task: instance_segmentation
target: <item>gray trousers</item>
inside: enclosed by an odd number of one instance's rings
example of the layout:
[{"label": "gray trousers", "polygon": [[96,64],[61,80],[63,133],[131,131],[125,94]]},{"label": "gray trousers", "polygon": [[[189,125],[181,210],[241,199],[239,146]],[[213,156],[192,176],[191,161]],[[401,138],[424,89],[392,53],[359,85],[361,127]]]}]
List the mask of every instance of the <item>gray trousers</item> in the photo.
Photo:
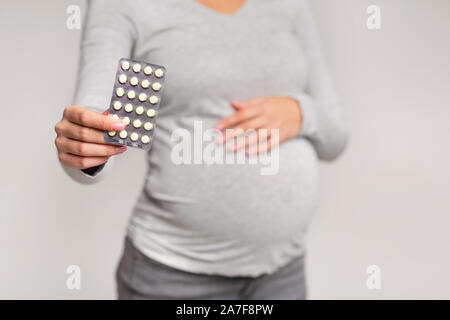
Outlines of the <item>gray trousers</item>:
[{"label": "gray trousers", "polygon": [[126,238],[123,254],[116,273],[118,299],[185,299],[189,300],[200,299],[205,300],[209,299],[242,300],[271,299],[275,300],[280,299],[297,300],[306,298],[306,288],[303,257],[297,258],[292,261],[272,274],[259,276],[255,278],[249,277],[229,277],[214,275],[195,274],[175,269],[148,258],[132,245],[130,240]]}]

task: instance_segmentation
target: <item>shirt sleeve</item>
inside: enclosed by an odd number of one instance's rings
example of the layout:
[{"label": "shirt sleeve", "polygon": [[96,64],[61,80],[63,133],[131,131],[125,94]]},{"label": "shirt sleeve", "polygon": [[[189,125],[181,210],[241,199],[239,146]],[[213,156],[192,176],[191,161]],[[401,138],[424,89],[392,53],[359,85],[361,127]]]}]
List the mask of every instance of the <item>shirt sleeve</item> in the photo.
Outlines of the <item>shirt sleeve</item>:
[{"label": "shirt sleeve", "polygon": [[93,168],[88,168],[91,170],[80,170],[71,168],[61,165],[65,172],[74,180],[80,183],[85,184],[91,184],[96,183],[103,180],[106,175],[108,171],[110,171],[113,165],[114,159],[111,157],[106,163],[100,166]]},{"label": "shirt sleeve", "polygon": [[[128,1],[118,0],[90,0],[87,4],[87,8],[80,50],[80,56],[77,82],[73,104],[82,106],[101,113],[108,108],[110,101],[117,65],[120,58],[128,58],[132,55],[133,47],[137,37],[137,30],[133,18],[133,10]],[[89,170],[79,170],[63,167],[66,172],[75,180],[81,183],[90,184],[99,181],[104,177],[106,169],[111,167],[112,157],[106,164]]]},{"label": "shirt sleeve", "polygon": [[333,160],[339,156],[345,148],[348,138],[348,132],[343,119],[343,111],[330,78],[328,70],[323,53],[321,48],[318,34],[313,16],[307,0],[300,0],[300,5],[299,16],[296,21],[296,33],[300,41],[306,57],[308,65],[308,78],[304,90],[293,97],[298,101],[302,112],[302,127],[300,135],[310,140],[317,152],[319,159],[327,161]]}]

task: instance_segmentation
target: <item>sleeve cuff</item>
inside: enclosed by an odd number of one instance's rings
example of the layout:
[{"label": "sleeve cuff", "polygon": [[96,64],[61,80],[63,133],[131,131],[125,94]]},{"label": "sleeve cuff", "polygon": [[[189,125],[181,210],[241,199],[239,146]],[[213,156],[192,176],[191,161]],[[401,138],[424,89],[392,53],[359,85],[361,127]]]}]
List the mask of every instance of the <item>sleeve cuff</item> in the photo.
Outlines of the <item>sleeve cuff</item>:
[{"label": "sleeve cuff", "polygon": [[102,171],[102,170],[106,164],[105,162],[104,164],[97,166],[85,169],[81,169],[82,172],[90,176],[91,176],[95,177],[98,173]]},{"label": "sleeve cuff", "polygon": [[100,166],[82,170],[78,169],[69,168],[61,165],[65,172],[74,180],[82,184],[93,184],[101,181],[107,176],[106,172],[109,171],[113,163],[113,158],[110,158],[106,163]]},{"label": "sleeve cuff", "polygon": [[317,117],[314,103],[313,99],[307,94],[297,94],[292,96],[298,103],[301,110],[302,117],[302,121],[301,130],[299,134],[300,136],[309,137],[313,136],[317,130],[317,124],[316,117]]}]

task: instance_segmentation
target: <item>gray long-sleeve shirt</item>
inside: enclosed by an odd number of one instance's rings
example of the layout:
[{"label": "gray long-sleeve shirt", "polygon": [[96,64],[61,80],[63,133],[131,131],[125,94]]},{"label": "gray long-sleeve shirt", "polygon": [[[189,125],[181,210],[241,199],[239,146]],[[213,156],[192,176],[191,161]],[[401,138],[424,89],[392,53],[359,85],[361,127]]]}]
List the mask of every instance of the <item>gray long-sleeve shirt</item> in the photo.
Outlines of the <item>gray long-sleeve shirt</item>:
[{"label": "gray long-sleeve shirt", "polygon": [[[96,0],[89,3],[82,45],[78,84],[75,103],[102,111],[108,107],[118,58],[127,57],[162,65],[167,68],[167,79],[155,132],[153,148],[148,154],[149,168],[142,193],[135,206],[128,228],[128,234],[136,247],[149,257],[173,267],[192,272],[233,276],[256,276],[274,271],[304,251],[305,231],[317,204],[318,188],[318,159],[331,160],[338,156],[344,148],[347,136],[337,98],[329,78],[310,10],[305,0],[248,0],[235,15],[224,15],[211,10],[194,1],[161,0],[149,1]],[[174,158],[174,151],[179,142],[171,135],[181,129],[193,134],[192,143],[195,139],[196,121],[201,121],[202,130],[211,129],[218,120],[233,113],[230,101],[269,96],[291,96],[298,100],[303,114],[301,135],[282,143],[275,151],[279,154],[276,174],[261,175],[264,163],[227,164],[205,163],[179,164]],[[67,169],[71,176],[86,184],[98,180],[105,172],[90,176],[80,171]]]}]

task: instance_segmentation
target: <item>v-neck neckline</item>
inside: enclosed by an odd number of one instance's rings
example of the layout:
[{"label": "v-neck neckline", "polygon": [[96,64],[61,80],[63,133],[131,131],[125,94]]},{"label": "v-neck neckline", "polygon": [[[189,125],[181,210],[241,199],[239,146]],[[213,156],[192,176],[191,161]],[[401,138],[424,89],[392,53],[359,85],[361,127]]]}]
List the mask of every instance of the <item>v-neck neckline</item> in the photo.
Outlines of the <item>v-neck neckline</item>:
[{"label": "v-neck neckline", "polygon": [[190,2],[192,2],[195,7],[197,7],[202,10],[214,15],[219,16],[226,18],[232,18],[242,14],[243,11],[245,11],[249,4],[251,0],[247,0],[234,12],[229,14],[227,13],[223,13],[210,8],[203,4],[195,0],[190,0]]}]

